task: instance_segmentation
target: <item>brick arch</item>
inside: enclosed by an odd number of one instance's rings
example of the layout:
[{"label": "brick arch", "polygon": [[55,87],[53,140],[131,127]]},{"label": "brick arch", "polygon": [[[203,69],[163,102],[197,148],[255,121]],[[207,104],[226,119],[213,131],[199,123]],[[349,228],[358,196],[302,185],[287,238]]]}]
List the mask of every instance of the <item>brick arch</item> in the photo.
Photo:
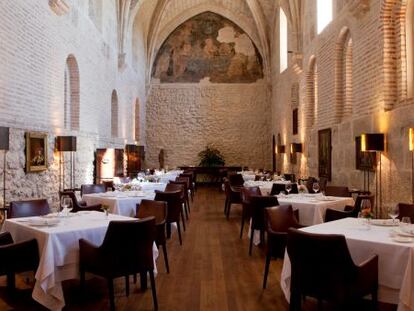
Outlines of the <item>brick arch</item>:
[{"label": "brick arch", "polygon": [[67,58],[66,61],[64,77],[64,128],[74,130],[79,130],[80,126],[80,82],[79,69],[77,61],[74,55],[70,54]]},{"label": "brick arch", "polygon": [[313,127],[315,125],[317,117],[318,97],[318,77],[316,57],[312,55],[309,60],[308,66],[308,70],[306,73],[306,107],[305,111],[306,127],[309,128]]},{"label": "brick arch", "polygon": [[406,9],[406,17],[405,21],[406,29],[406,41],[405,39],[406,47],[406,55],[407,77],[407,94],[409,98],[414,97],[414,0],[407,0]]},{"label": "brick arch", "polygon": [[112,91],[111,102],[111,136],[114,137],[118,137],[118,98],[117,91],[115,90]]},{"label": "brick arch", "polygon": [[138,98],[135,101],[134,109],[135,121],[135,139],[137,142],[140,141],[140,102]]},{"label": "brick arch", "polygon": [[341,30],[336,43],[335,55],[335,89],[336,111],[336,118],[337,122],[341,122],[344,118],[352,116],[353,101],[352,94],[352,40],[349,28],[344,26]]}]

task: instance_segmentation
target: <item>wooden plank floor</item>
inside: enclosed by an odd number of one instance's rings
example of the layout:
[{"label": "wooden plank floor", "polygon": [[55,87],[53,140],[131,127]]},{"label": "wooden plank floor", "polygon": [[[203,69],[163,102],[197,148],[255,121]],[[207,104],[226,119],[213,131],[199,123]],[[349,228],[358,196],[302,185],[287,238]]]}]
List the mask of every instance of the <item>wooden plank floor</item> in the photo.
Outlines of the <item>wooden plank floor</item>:
[{"label": "wooden plank floor", "polygon": [[[240,221],[240,206],[233,205],[230,220],[226,220],[223,214],[224,195],[215,187],[200,187],[193,202],[189,222],[187,222],[187,231],[183,233],[183,245],[179,246],[177,233],[168,243],[168,248],[170,263],[170,274],[166,274],[162,254],[157,261],[159,271],[156,282],[159,306],[159,310],[212,310],[235,311],[240,310],[259,311],[274,310],[283,311],[288,310],[288,305],[279,286],[282,260],[272,261],[266,290],[262,290],[262,283],[264,264],[264,249],[255,247],[252,256],[248,256],[247,227],[242,240],[239,239]],[[87,288],[82,299],[79,290],[79,282],[75,280],[63,283],[67,306],[65,310],[107,310],[109,305],[105,279],[93,278],[87,282]],[[31,299],[31,285],[18,278],[18,291],[12,296],[6,292],[5,285],[5,277],[0,277],[0,310],[45,310]],[[141,292],[139,287],[131,282],[130,297],[125,297],[124,282],[122,278],[116,281],[115,293],[117,310],[153,310],[151,291]],[[309,311],[317,309],[315,302],[308,299],[303,309]],[[396,310],[394,306],[381,305],[380,311]],[[352,310],[367,310],[369,305],[362,303],[360,307]],[[327,305],[323,310],[335,310]]]}]

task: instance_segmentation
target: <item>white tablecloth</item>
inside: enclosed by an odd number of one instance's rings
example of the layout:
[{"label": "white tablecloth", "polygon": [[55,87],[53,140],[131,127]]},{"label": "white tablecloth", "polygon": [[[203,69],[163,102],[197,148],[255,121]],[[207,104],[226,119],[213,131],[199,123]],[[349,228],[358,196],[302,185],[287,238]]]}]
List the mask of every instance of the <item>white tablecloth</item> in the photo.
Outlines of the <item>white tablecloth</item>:
[{"label": "white tablecloth", "polygon": [[[35,275],[36,280],[32,296],[39,303],[52,310],[61,310],[65,305],[64,297],[61,282],[65,280],[79,278],[79,239],[84,239],[98,246],[102,244],[110,220],[129,220],[132,218],[109,214],[108,218],[102,212],[82,212],[72,214],[71,217],[64,218],[57,226],[51,227],[33,227],[29,225],[26,218],[7,219],[4,224],[2,230],[10,232],[15,242],[18,242],[34,238],[38,241],[39,246],[40,258],[39,266]],[[158,252],[155,242],[153,248],[154,266],[155,261],[158,256]]]},{"label": "white tablecloth", "polygon": [[284,181],[280,180],[274,181],[256,181],[252,180],[254,181],[245,181],[244,186],[247,187],[253,187],[258,186],[260,189],[263,195],[269,195],[273,186],[273,184],[280,184],[284,185],[292,183],[289,181]]},{"label": "white tablecloth", "polygon": [[323,223],[325,215],[326,209],[329,208],[339,210],[344,210],[345,206],[348,205],[354,206],[354,202],[353,198],[349,197],[335,197],[329,196],[325,197],[319,194],[290,194],[286,196],[278,195],[278,200],[280,204],[291,204],[294,211],[295,210],[299,210],[299,219],[300,223],[307,226],[312,225]]},{"label": "white tablecloth", "polygon": [[136,214],[136,204],[141,202],[142,199],[154,200],[155,194],[153,191],[140,192],[130,191],[124,192],[109,192],[103,193],[87,194],[83,195],[82,199],[89,205],[98,204],[103,204],[109,206],[109,212],[115,214],[130,217],[134,217]]},{"label": "white tablecloth", "polygon": [[[392,228],[371,225],[369,231],[363,226],[360,219],[352,218],[346,218],[301,229],[307,232],[322,234],[341,234],[345,235],[348,247],[355,263],[358,264],[367,259],[373,254],[377,254],[379,258],[378,268],[379,272],[379,290],[378,295],[379,301],[389,303],[398,304],[398,311],[414,311],[414,243],[400,243],[394,242],[390,236],[390,232]],[[282,269],[281,280],[281,286],[287,300],[289,301],[290,297],[290,281],[291,267],[289,258],[286,252]]]},{"label": "white tablecloth", "polygon": [[185,171],[179,170],[173,170],[175,171],[162,172],[156,171],[154,175],[158,178],[160,178],[160,182],[163,183],[167,183],[170,181],[175,181],[175,180],[178,176],[184,172]]}]

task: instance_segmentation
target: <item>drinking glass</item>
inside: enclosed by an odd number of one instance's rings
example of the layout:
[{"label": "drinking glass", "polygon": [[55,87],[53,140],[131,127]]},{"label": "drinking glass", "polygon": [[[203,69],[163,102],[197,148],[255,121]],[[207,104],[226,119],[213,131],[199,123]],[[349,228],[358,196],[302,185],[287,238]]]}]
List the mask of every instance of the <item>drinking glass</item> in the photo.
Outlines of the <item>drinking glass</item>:
[{"label": "drinking glass", "polygon": [[285,188],[288,193],[289,194],[292,189],[292,187],[291,183],[289,183],[285,185]]},{"label": "drinking glass", "polygon": [[402,217],[401,222],[399,224],[401,231],[405,232],[407,228],[409,228],[410,223],[411,225],[411,219],[412,218],[404,216],[406,217]]},{"label": "drinking glass", "polygon": [[395,221],[399,214],[399,211],[398,206],[390,206],[388,209],[388,215],[394,220],[391,222],[395,223]]},{"label": "drinking glass", "polygon": [[68,196],[62,196],[61,201],[62,212],[63,211],[67,212],[66,213],[72,210],[72,201],[70,197]]},{"label": "drinking glass", "polygon": [[320,189],[319,183],[315,182],[314,181],[312,188],[315,193],[317,193]]}]

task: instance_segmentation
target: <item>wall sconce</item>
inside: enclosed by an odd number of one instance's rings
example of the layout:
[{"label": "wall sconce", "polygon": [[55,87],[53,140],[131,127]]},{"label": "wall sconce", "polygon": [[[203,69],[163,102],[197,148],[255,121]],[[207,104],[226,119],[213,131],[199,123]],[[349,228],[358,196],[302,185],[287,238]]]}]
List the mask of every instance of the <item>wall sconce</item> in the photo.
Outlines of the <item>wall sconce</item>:
[{"label": "wall sconce", "polygon": [[290,147],[290,151],[292,154],[295,153],[302,153],[302,144],[300,143],[291,143]]},{"label": "wall sconce", "polygon": [[[379,206],[380,212],[382,208],[382,179],[381,177],[382,173],[381,152],[385,151],[385,135],[382,133],[367,133],[361,135],[361,152],[379,152],[379,174],[376,174],[376,205]],[[376,216],[378,216],[378,207],[376,210]]]},{"label": "wall sconce", "polygon": [[60,163],[59,161],[60,169],[60,189],[65,191],[65,169],[63,160],[64,156],[63,152],[70,152],[70,189],[74,189],[75,181],[75,176],[74,172],[75,170],[74,153],[77,149],[77,140],[75,136],[56,136],[56,149],[60,154]]},{"label": "wall sconce", "polygon": [[277,154],[284,154],[285,152],[285,145],[277,145],[275,149],[276,149],[275,152]]},{"label": "wall sconce", "polygon": [[0,150],[4,151],[3,168],[3,210],[6,217],[6,173],[7,165],[6,167],[7,156],[7,152],[9,149],[9,128],[7,127],[0,127]]},{"label": "wall sconce", "polygon": [[412,172],[411,176],[412,188],[412,201],[414,204],[414,128],[409,128],[409,151],[411,151],[412,157]]}]

